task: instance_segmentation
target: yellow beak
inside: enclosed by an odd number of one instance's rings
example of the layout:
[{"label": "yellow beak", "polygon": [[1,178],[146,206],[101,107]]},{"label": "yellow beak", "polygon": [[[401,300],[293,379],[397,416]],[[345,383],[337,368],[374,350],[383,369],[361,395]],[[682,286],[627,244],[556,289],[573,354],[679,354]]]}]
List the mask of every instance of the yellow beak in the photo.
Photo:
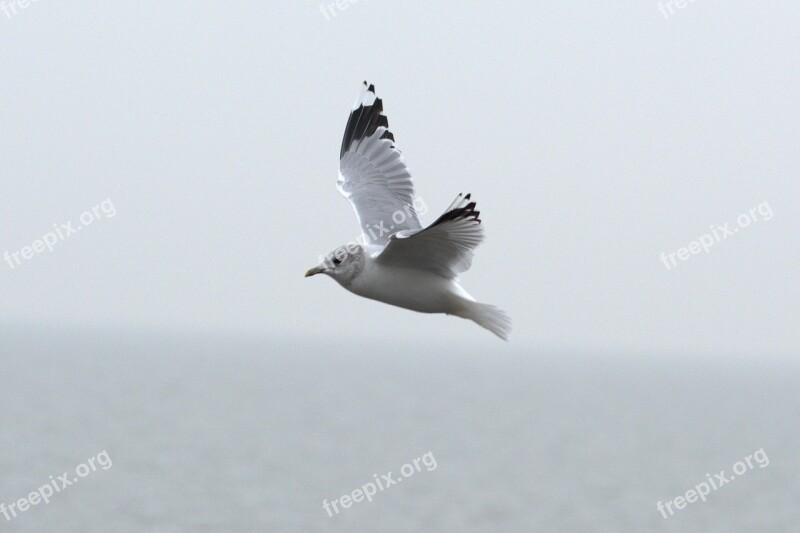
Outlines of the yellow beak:
[{"label": "yellow beak", "polygon": [[310,269],[305,273],[304,277],[308,277],[324,272],[324,268],[318,266]]}]

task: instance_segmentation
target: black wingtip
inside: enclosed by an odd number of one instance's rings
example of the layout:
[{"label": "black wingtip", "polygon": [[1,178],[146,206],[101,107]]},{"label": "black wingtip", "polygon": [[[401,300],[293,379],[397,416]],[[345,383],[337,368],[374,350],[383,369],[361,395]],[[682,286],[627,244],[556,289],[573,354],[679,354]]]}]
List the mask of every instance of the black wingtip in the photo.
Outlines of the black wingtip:
[{"label": "black wingtip", "polygon": [[[462,207],[458,207],[444,213],[428,227],[432,227],[445,222],[456,220],[463,218],[468,218],[473,220],[479,224],[482,222],[479,217],[480,211],[475,210],[477,202],[471,201]],[[470,196],[469,193],[463,198],[469,200]]]},{"label": "black wingtip", "polygon": [[[373,98],[363,99],[356,108],[351,111],[345,130],[340,151],[340,160],[353,143],[374,134],[377,129],[383,127],[386,131],[381,135],[381,139],[390,139],[393,143],[395,139],[393,135],[389,130],[389,125],[387,117],[383,113],[383,104],[382,99],[376,97],[370,105],[365,102]],[[363,83],[369,93],[375,94],[375,89],[374,85],[365,80]],[[393,144],[392,149],[396,149]]]}]

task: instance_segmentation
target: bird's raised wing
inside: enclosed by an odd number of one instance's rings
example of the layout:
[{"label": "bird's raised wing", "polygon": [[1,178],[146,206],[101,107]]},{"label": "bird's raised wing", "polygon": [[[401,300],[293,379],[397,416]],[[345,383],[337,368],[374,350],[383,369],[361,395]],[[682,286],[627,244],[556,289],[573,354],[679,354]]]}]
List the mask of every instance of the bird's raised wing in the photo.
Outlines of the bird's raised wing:
[{"label": "bird's raised wing", "polygon": [[460,193],[451,206],[431,225],[421,230],[402,231],[392,235],[384,250],[376,257],[376,261],[389,265],[432,271],[448,278],[454,278],[460,273],[469,269],[474,255],[473,251],[482,241],[484,237],[483,227],[479,218],[480,212],[475,210],[476,204],[470,200],[470,193],[463,197]]},{"label": "bird's raised wing", "polygon": [[393,134],[388,130],[388,119],[383,113],[382,100],[376,97],[374,86],[364,82],[364,87],[350,114],[344,134],[340,155],[340,167],[337,188],[352,204],[356,212],[361,230],[367,243],[385,245],[391,234],[401,230],[417,230],[421,228],[418,213],[414,206],[414,190],[412,178],[401,153],[395,146]]}]

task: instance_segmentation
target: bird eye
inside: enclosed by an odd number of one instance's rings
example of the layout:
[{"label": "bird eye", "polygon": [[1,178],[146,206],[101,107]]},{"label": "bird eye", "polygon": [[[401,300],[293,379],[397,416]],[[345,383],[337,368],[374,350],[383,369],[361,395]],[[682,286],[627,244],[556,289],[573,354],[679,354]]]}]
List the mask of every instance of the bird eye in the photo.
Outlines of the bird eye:
[{"label": "bird eye", "polygon": [[333,261],[334,264],[338,266],[341,262],[342,261],[336,258],[334,258]]}]

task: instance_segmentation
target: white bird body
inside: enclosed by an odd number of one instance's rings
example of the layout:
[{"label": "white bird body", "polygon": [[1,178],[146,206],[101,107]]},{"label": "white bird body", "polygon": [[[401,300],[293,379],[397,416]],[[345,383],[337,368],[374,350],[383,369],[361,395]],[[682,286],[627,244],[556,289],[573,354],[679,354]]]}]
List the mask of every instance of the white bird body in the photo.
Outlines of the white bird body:
[{"label": "white bird body", "polygon": [[458,315],[474,300],[455,280],[443,277],[435,273],[402,267],[381,264],[368,254],[365,257],[363,271],[348,284],[342,283],[344,288],[357,295],[415,311],[426,313],[442,313]]},{"label": "white bird body", "polygon": [[469,319],[506,340],[511,328],[510,318],[498,308],[478,302],[458,284],[458,275],[470,268],[476,247],[483,241],[484,233],[476,206],[470,195],[459,195],[437,220],[425,228],[420,223],[411,175],[388,127],[388,120],[383,113],[382,101],[376,97],[373,86],[364,82],[364,88],[350,114],[340,152],[339,190],[353,204],[362,232],[363,244],[350,243],[330,253],[322,264],[309,270],[306,276],[322,273],[331,277],[349,291],[363,297],[423,313],[445,313]]}]

